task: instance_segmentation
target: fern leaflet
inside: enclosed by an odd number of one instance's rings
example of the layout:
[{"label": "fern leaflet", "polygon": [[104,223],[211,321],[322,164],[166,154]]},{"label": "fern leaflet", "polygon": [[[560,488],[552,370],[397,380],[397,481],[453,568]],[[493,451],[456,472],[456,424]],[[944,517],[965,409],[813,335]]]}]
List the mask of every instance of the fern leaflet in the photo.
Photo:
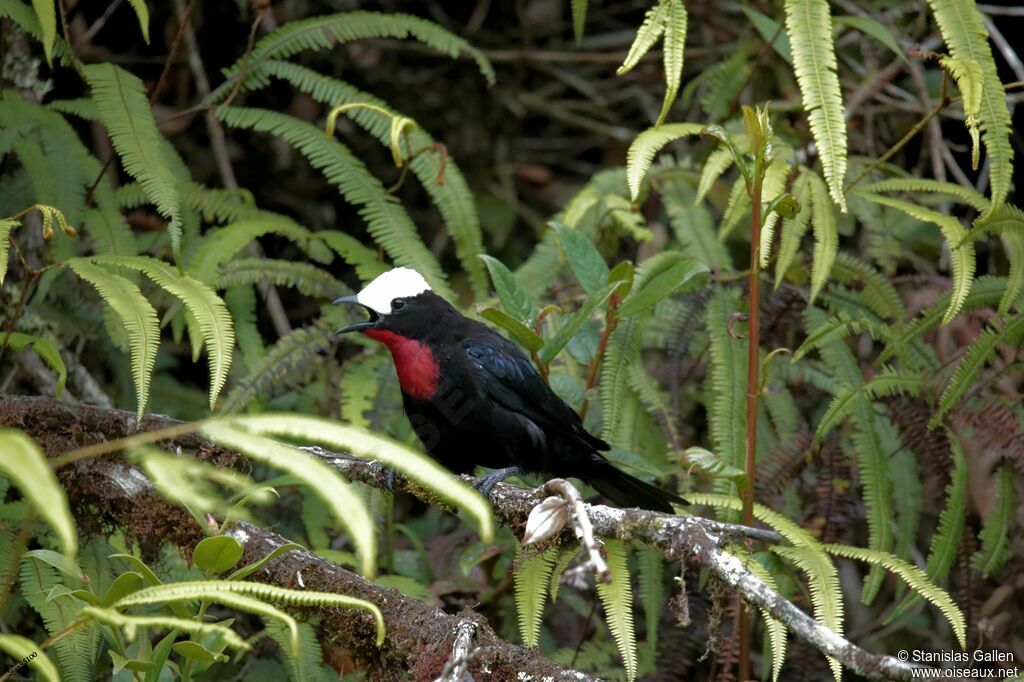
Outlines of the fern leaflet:
[{"label": "fern leaflet", "polygon": [[627,680],[631,682],[635,679],[637,670],[637,648],[633,621],[632,596],[632,587],[627,565],[627,545],[621,540],[607,538],[604,542],[610,575],[609,582],[598,581],[596,586],[597,592],[605,612],[606,622],[619,650],[627,675]]},{"label": "fern leaflet", "polygon": [[556,549],[550,548],[543,552],[533,552],[521,547],[519,551],[517,566],[513,572],[516,609],[522,641],[526,647],[537,647],[543,612],[548,592],[546,588],[551,578]]}]

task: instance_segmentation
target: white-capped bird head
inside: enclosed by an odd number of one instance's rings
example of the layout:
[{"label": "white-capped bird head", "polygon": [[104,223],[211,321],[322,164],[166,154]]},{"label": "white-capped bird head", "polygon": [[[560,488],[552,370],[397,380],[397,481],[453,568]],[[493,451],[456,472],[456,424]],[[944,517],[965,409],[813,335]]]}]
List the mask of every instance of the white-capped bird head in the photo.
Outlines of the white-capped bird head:
[{"label": "white-capped bird head", "polygon": [[371,309],[380,315],[389,315],[392,311],[392,301],[399,298],[409,298],[430,290],[430,286],[422,276],[414,270],[406,267],[398,267],[390,270],[380,275],[363,288],[355,297],[355,301],[361,305]]}]

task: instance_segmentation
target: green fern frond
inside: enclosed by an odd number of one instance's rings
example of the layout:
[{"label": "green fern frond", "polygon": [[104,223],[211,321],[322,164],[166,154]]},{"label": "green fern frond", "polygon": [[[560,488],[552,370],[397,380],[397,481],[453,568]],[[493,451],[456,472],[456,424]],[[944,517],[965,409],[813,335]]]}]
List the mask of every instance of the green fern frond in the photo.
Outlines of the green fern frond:
[{"label": "green fern frond", "polygon": [[800,205],[798,213],[791,218],[784,218],[782,222],[779,251],[775,266],[775,289],[779,287],[795,258],[801,242],[809,227],[812,210],[811,203],[813,199],[811,191],[810,171],[802,166],[791,188],[791,194],[796,198]]},{"label": "green fern frond", "polygon": [[950,322],[959,312],[970,289],[975,270],[975,250],[972,242],[965,240],[967,233],[957,218],[908,202],[878,195],[863,194],[868,200],[900,210],[916,219],[936,224],[940,229],[949,247],[953,273],[953,295],[943,320],[944,324]]},{"label": "green fern frond", "polygon": [[38,336],[12,331],[8,332],[0,331],[0,347],[8,346],[15,352],[27,346],[31,347],[38,357],[57,374],[57,380],[55,396],[59,398],[62,394],[67,382],[67,368],[56,345],[52,340]]},{"label": "green fern frond", "polygon": [[965,123],[971,139],[971,164],[973,171],[978,169],[980,154],[980,125],[979,118],[981,111],[983,87],[983,74],[980,65],[972,59],[962,59],[945,56],[940,58],[940,63],[953,77],[961,94],[961,101],[965,119]]},{"label": "green fern frond", "polygon": [[[951,448],[953,464],[950,474],[950,483],[946,487],[946,504],[939,517],[938,527],[932,538],[926,563],[926,571],[928,579],[935,584],[945,581],[958,555],[966,523],[968,468],[958,437],[951,431],[946,431]],[[886,621],[890,622],[901,615],[920,600],[919,594],[911,593],[897,606]]]},{"label": "green fern frond", "polygon": [[293,650],[297,650],[299,645],[297,625],[291,616],[272,606],[269,602],[305,607],[352,608],[369,612],[373,616],[376,626],[376,644],[380,647],[386,634],[382,614],[377,606],[367,601],[339,594],[306,590],[295,590],[266,584],[243,581],[209,580],[205,581],[184,581],[145,588],[126,596],[112,605],[116,609],[179,602],[189,602],[207,600],[287,623],[291,629]]},{"label": "green fern frond", "polygon": [[606,623],[616,643],[626,671],[628,682],[632,682],[636,678],[637,664],[637,648],[633,621],[632,594],[632,587],[627,564],[627,546],[622,540],[607,538],[604,542],[610,575],[609,582],[597,581],[596,589],[605,613]]},{"label": "green fern frond", "polygon": [[127,334],[131,361],[132,375],[137,397],[137,416],[140,420],[146,409],[150,391],[150,386],[160,340],[160,330],[156,311],[142,293],[137,285],[122,276],[109,272],[85,259],[76,258],[67,261],[67,266],[81,278],[93,285],[103,300],[117,315]]},{"label": "green fern frond", "polygon": [[380,353],[369,353],[347,360],[342,367],[342,376],[340,381],[341,397],[341,418],[356,427],[369,429],[372,425],[366,415],[373,407],[380,388],[380,370],[385,366],[385,356]]},{"label": "green fern frond", "polygon": [[695,203],[702,202],[723,173],[731,167],[735,161],[732,151],[729,147],[724,145],[718,147],[710,153],[702,169],[696,192]]},{"label": "green fern frond", "polygon": [[666,88],[661,111],[654,127],[661,126],[665,121],[678,94],[681,82],[684,59],[684,48],[687,31],[687,14],[683,0],[662,0],[663,4],[667,6],[663,42],[663,63]]},{"label": "green fern frond", "polygon": [[348,291],[348,287],[324,270],[309,263],[263,258],[233,260],[221,266],[216,288],[221,289],[245,285],[254,285],[265,281],[276,286],[293,287],[305,295],[317,299],[333,300]]},{"label": "green fern frond", "polygon": [[937,607],[948,620],[961,647],[966,649],[966,626],[963,614],[950,595],[934,584],[923,570],[889,553],[845,545],[825,545],[825,549],[830,553],[841,557],[863,561],[875,566],[881,566],[897,575],[917,594],[923,597]]},{"label": "green fern frond", "polygon": [[350,235],[336,230],[318,231],[317,236],[334,251],[349,265],[354,268],[359,279],[368,283],[391,267],[381,261],[376,250],[367,247]]},{"label": "green fern frond", "polygon": [[10,241],[10,233],[20,225],[19,221],[11,218],[2,218],[0,221],[0,285],[2,285],[6,275],[8,264]]},{"label": "green fern frond", "polygon": [[638,587],[644,614],[646,635],[643,650],[648,665],[653,669],[656,661],[658,638],[658,628],[662,611],[664,596],[664,556],[660,550],[643,545],[636,545]]},{"label": "green fern frond", "polygon": [[365,506],[356,492],[336,471],[317,458],[294,447],[235,428],[230,422],[208,422],[203,428],[203,432],[218,443],[242,452],[248,457],[266,465],[285,472],[303,482],[317,495],[347,531],[360,559],[360,570],[365,575],[371,577],[375,574],[376,542],[373,523]]},{"label": "green fern frond", "polygon": [[1014,474],[1010,466],[1003,464],[995,475],[995,501],[989,514],[985,519],[982,529],[979,534],[980,548],[971,558],[971,566],[986,578],[998,573],[1013,555],[1010,539],[1010,530],[1013,523],[1017,506],[1016,492],[1014,484]]},{"label": "green fern frond", "polygon": [[286,626],[277,621],[266,623],[266,634],[277,643],[289,673],[289,679],[293,682],[331,682],[337,678],[337,673],[329,671],[324,661],[323,652],[314,627],[309,623],[298,623],[298,629],[300,646],[297,654],[293,653],[290,644],[291,634]]},{"label": "green fern frond", "polygon": [[1001,323],[997,321],[988,326],[969,347],[963,358],[958,364],[941,396],[938,409],[930,421],[930,426],[938,425],[945,414],[955,406],[974,384],[986,363],[991,360],[1000,346],[1019,347],[1024,337],[1024,314],[1020,314]]},{"label": "green fern frond", "polygon": [[854,318],[843,312],[830,317],[823,325],[811,332],[793,354],[792,362],[796,362],[811,351],[822,346],[845,338],[849,336],[867,333],[875,340],[884,340],[890,338],[890,332],[889,327],[868,318]]},{"label": "green fern frond", "polygon": [[616,71],[616,75],[623,75],[633,69],[658,41],[664,32],[669,16],[668,3],[660,1],[648,10],[623,63]]},{"label": "green fern frond", "polygon": [[[21,563],[19,593],[32,608],[42,617],[46,630],[52,637],[78,619],[79,612],[84,604],[72,597],[49,598],[54,587],[63,583],[62,575],[52,566],[34,557],[24,557]],[[95,679],[93,668],[100,641],[100,629],[91,624],[77,629],[54,643],[52,649],[60,671],[60,679],[64,682],[90,682]]]},{"label": "green fern frond", "polygon": [[249,368],[249,372],[240,381],[233,381],[233,386],[226,396],[221,407],[222,412],[229,414],[243,410],[254,401],[269,394],[291,375],[330,345],[334,335],[334,328],[326,320],[318,319],[305,327],[295,329],[268,348],[263,356]]},{"label": "green fern frond", "polygon": [[700,134],[704,127],[702,124],[690,123],[675,123],[645,130],[638,135],[630,146],[627,157],[627,178],[631,199],[636,202],[639,197],[643,179],[650,167],[656,154],[669,143],[684,137]]},{"label": "green fern frond", "polygon": [[257,416],[232,418],[232,423],[259,435],[272,435],[317,443],[368,458],[375,459],[391,467],[427,488],[440,499],[465,512],[475,523],[483,542],[491,542],[494,534],[493,519],[488,501],[432,459],[384,437],[325,419],[286,414],[265,414]]},{"label": "green fern frond", "polygon": [[974,188],[950,182],[946,182],[927,178],[894,178],[869,183],[865,183],[859,186],[857,193],[904,192],[912,193],[921,192],[951,197],[981,212],[988,212],[991,202]]},{"label": "green fern frond", "polygon": [[241,367],[248,373],[265,353],[263,338],[257,326],[256,309],[256,294],[251,286],[229,287],[224,293],[223,297],[233,321],[237,343],[241,356]]},{"label": "green fern frond", "polygon": [[1002,235],[1002,239],[1009,264],[1009,268],[1006,291],[1000,301],[996,315],[1006,315],[1013,306],[1020,310],[1024,309],[1024,303],[1021,299],[1021,293],[1024,289],[1024,224],[1021,231],[1007,232]]},{"label": "green fern frond", "polygon": [[811,224],[815,239],[812,262],[810,302],[813,302],[827,281],[838,252],[838,228],[833,206],[823,181],[816,173],[808,172],[811,200]]},{"label": "green fern frond", "polygon": [[327,180],[337,186],[346,199],[358,207],[372,237],[389,255],[396,264],[416,269],[429,282],[433,290],[445,298],[454,298],[440,265],[420,237],[412,221],[397,199],[388,193],[380,182],[350,150],[335,139],[325,140],[322,131],[316,126],[274,111],[237,107],[221,107],[216,114],[226,125],[267,133],[284,139],[305,156],[314,167],[323,172]]},{"label": "green fern frond", "polygon": [[[454,243],[457,257],[468,275],[472,290],[477,297],[485,297],[487,289],[487,279],[479,255],[484,252],[483,239],[474,197],[460,169],[451,157],[445,157],[436,147],[435,140],[421,128],[417,127],[405,133],[404,138],[410,151],[409,167],[436,206]],[[322,103],[333,106],[359,102],[370,104],[390,112],[390,107],[383,101],[346,83],[324,76],[304,67],[284,62],[271,61],[262,65],[268,74],[285,80]],[[387,146],[390,141],[390,117],[371,108],[358,108],[348,112],[348,116]]]},{"label": "green fern frond", "polygon": [[734,230],[740,226],[751,213],[752,200],[750,195],[747,191],[747,187],[745,179],[742,175],[738,175],[734,180],[726,206],[719,224],[718,237],[720,241],[726,241]]},{"label": "green fern frond", "polygon": [[786,27],[792,49],[796,74],[802,97],[804,110],[808,115],[811,130],[822,164],[829,192],[842,212],[846,212],[843,184],[847,166],[847,144],[846,125],[843,114],[843,101],[838,77],[830,9],[826,0],[785,0]]},{"label": "green fern frond", "polygon": [[[34,38],[40,42],[44,42],[44,31],[35,12],[25,3],[17,1],[0,2],[0,17],[9,19],[27,32]],[[61,65],[68,66],[72,64],[72,58],[66,43],[61,36],[56,36],[51,42],[53,55],[57,56]]]},{"label": "green fern frond", "polygon": [[737,298],[734,291],[723,289],[714,295],[708,304],[706,322],[709,336],[710,366],[709,384],[711,389],[711,398],[707,405],[711,439],[714,450],[730,466],[742,468],[746,442],[746,396],[745,379],[747,363],[745,343],[731,336],[728,329],[729,321],[738,308]]},{"label": "green fern frond", "polygon": [[[893,486],[893,500],[895,504],[896,522],[894,533],[894,553],[901,558],[909,558],[915,550],[923,504],[923,487],[921,478],[918,474],[918,461],[911,449],[903,447],[898,431],[893,434],[900,447],[890,459],[890,473]],[[888,451],[893,449],[887,445]]]},{"label": "green fern frond", "polygon": [[336,44],[372,38],[414,39],[454,59],[465,53],[472,58],[490,86],[494,84],[495,76],[492,65],[485,55],[466,41],[432,22],[405,14],[354,11],[334,14],[286,23],[257,42],[251,53],[240,59],[225,71],[229,78],[211,94],[211,102],[221,102],[231,92],[238,77],[245,71],[246,87],[252,87],[253,70],[267,59],[285,59],[302,51],[327,49]]},{"label": "green fern frond", "polygon": [[113,64],[101,63],[83,67],[100,115],[127,173],[138,180],[161,215],[168,219],[168,232],[176,262],[181,263],[182,212],[176,177],[168,165],[161,147],[161,141],[143,84],[137,77]]},{"label": "green fern frond", "polygon": [[711,268],[730,270],[733,266],[732,260],[724,244],[717,239],[711,214],[706,206],[693,203],[693,191],[681,183],[670,183],[661,187],[661,196],[674,233],[680,244],[680,250],[685,257],[694,259]]},{"label": "green fern frond", "polygon": [[[791,561],[807,575],[815,619],[838,634],[842,635],[843,615],[843,602],[837,572],[832,562],[818,549],[812,549],[805,547],[788,547],[775,545],[771,548],[776,554]],[[841,681],[842,671],[840,663],[832,657],[827,657],[836,682]]]},{"label": "green fern frond", "polygon": [[521,546],[513,572],[516,611],[523,644],[528,647],[536,647],[538,643],[543,612],[548,592],[547,587],[551,577],[557,550],[552,547],[543,552],[533,552]]},{"label": "green fern frond", "polygon": [[[787,627],[772,617],[764,609],[760,609],[771,650],[771,672],[773,682],[778,682],[781,669],[786,657],[787,641]],[[744,566],[772,590],[777,592],[778,588],[772,573],[754,557],[744,562]]]},{"label": "green fern frond", "polygon": [[179,274],[162,262],[148,257],[98,256],[92,259],[93,263],[125,267],[143,272],[159,286],[180,300],[194,318],[202,339],[209,357],[210,377],[210,405],[212,409],[225,382],[231,364],[234,344],[234,333],[230,315],[225,304],[210,287],[186,274]]},{"label": "green fern frond", "polygon": [[113,192],[107,183],[99,183],[92,194],[98,208],[87,208],[83,218],[84,233],[92,240],[93,251],[97,254],[112,255],[133,255],[138,252],[135,235],[116,204]]},{"label": "green fern frond", "polygon": [[1005,200],[1012,182],[1013,166],[1013,149],[1010,143],[1011,121],[1005,98],[1005,91],[997,70],[982,17],[973,0],[928,0],[929,5],[935,16],[941,32],[953,58],[963,64],[974,62],[980,68],[980,97],[979,118],[983,141],[991,163],[990,177],[992,208],[998,208]]},{"label": "green fern frond", "polygon": [[205,283],[212,284],[217,278],[218,266],[231,260],[251,242],[266,234],[275,234],[288,239],[308,252],[312,250],[309,245],[318,239],[308,230],[287,217],[266,213],[257,217],[240,220],[211,231],[204,236],[191,259],[188,268],[189,274],[196,279]]},{"label": "green fern frond", "polygon": [[832,276],[837,281],[848,286],[858,283],[862,285],[861,293],[872,311],[882,319],[900,320],[906,317],[906,310],[900,295],[888,278],[869,264],[844,251],[839,251],[832,269]]},{"label": "green fern frond", "polygon": [[926,382],[922,376],[904,374],[890,368],[883,368],[879,374],[857,387],[844,387],[836,394],[819,423],[815,436],[815,441],[820,441],[834,428],[852,413],[860,400],[876,400],[901,393],[917,395]]},{"label": "green fern frond", "polygon": [[742,91],[746,87],[754,65],[749,52],[741,46],[723,61],[713,66],[706,73],[706,89],[699,101],[702,109],[710,122],[721,122],[732,109],[734,102],[738,101]]},{"label": "green fern frond", "polygon": [[[768,202],[785,193],[787,179],[791,168],[784,154],[779,154],[769,165],[765,172],[762,185],[762,195]],[[775,228],[780,218],[778,211],[773,211],[763,218],[760,247],[760,259],[762,268],[767,268],[769,263]]]},{"label": "green fern frond", "polygon": [[79,616],[121,629],[125,632],[125,638],[130,642],[134,640],[139,629],[160,631],[177,630],[196,636],[212,636],[220,638],[227,646],[244,651],[250,650],[251,646],[230,628],[213,623],[202,623],[194,620],[167,616],[140,616],[123,614],[113,609],[87,606],[80,611]]},{"label": "green fern frond", "polygon": [[571,0],[571,11],[574,36],[577,46],[582,42],[586,20],[588,4],[588,0]]},{"label": "green fern frond", "polygon": [[47,64],[52,66],[52,57],[54,41],[56,36],[56,16],[55,3],[50,0],[32,0],[32,5],[38,21],[41,31],[41,39]]}]

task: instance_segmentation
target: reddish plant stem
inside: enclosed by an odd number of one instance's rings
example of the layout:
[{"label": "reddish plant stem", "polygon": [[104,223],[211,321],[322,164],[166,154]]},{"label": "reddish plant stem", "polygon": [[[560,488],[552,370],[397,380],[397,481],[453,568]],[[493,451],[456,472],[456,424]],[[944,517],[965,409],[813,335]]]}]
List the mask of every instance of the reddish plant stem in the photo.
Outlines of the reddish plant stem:
[{"label": "reddish plant stem", "polygon": [[[756,474],[756,450],[757,400],[759,396],[760,294],[760,269],[761,211],[763,172],[758,161],[752,191],[752,226],[750,255],[748,319],[748,360],[745,468],[747,483],[743,490],[743,501],[742,524],[753,526],[753,509]],[[739,681],[750,680],[750,622],[741,599],[738,614],[740,646],[739,667]]]},{"label": "reddish plant stem", "polygon": [[[618,322],[617,308],[619,301],[618,294],[612,294],[606,318],[606,325],[594,357],[590,363],[588,379],[586,387],[587,394],[596,384],[598,374],[607,346],[608,341]],[[579,413],[581,421],[585,419],[590,403],[589,397],[584,397]]]}]

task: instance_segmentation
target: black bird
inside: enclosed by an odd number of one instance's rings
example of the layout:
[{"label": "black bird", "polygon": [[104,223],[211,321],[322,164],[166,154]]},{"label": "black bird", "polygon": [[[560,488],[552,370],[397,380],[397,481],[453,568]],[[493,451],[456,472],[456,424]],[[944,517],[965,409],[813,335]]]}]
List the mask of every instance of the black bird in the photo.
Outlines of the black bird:
[{"label": "black bird", "polygon": [[408,268],[395,268],[377,277],[358,294],[334,301],[359,304],[367,310],[371,319],[344,327],[338,333],[357,331],[386,345],[392,354],[403,396],[405,410],[414,430],[431,456],[455,473],[471,473],[476,465],[496,470],[481,478],[477,487],[486,495],[497,482],[512,474],[539,473],[580,478],[617,504],[672,513],[671,503],[684,503],[679,497],[620,471],[598,452],[608,450],[610,445],[586,431],[577,413],[550,390],[533,365],[516,346],[485,325],[464,316],[434,292],[420,274]]}]

